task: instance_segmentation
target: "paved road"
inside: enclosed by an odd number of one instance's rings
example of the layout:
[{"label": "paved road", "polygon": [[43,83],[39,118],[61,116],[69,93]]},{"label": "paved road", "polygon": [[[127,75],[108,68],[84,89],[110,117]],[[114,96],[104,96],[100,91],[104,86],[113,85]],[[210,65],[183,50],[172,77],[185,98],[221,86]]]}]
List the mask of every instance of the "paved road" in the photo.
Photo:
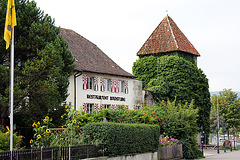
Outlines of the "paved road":
[{"label": "paved road", "polygon": [[225,154],[223,150],[220,150],[220,152],[218,155],[217,150],[204,150],[204,155],[206,158],[201,159],[204,160],[240,160],[240,151],[234,151],[234,149],[231,153],[231,151],[226,151],[226,152]]}]

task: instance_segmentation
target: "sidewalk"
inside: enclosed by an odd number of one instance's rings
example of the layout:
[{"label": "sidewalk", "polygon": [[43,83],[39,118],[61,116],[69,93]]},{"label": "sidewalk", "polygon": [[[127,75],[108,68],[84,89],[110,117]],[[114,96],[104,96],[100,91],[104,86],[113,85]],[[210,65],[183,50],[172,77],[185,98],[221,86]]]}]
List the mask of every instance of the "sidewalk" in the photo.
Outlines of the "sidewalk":
[{"label": "sidewalk", "polygon": [[240,160],[240,151],[235,151],[233,150],[232,152],[228,150],[227,150],[225,154],[224,150],[219,150],[219,154],[218,155],[217,150],[205,150],[207,149],[203,150],[205,158],[201,159],[204,160],[220,160],[218,159],[227,160]]}]

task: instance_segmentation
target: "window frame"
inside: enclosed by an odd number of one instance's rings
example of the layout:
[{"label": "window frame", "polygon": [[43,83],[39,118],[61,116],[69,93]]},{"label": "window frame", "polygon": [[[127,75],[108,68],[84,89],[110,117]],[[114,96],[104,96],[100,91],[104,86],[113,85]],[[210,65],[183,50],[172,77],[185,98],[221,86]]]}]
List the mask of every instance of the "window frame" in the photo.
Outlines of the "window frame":
[{"label": "window frame", "polygon": [[104,104],[105,109],[106,109],[110,110],[112,105],[110,104]]},{"label": "window frame", "polygon": [[87,89],[94,90],[94,77],[87,77]]},{"label": "window frame", "polygon": [[104,84],[105,88],[104,86],[104,91],[106,91],[110,92],[111,90],[111,79],[105,78],[104,79]]},{"label": "window frame", "polygon": [[142,106],[138,105],[136,106],[136,110],[141,110]]},{"label": "window frame", "polygon": [[119,93],[125,93],[125,81],[123,80],[119,80]]},{"label": "window frame", "polygon": [[94,104],[92,103],[87,103],[87,113],[93,113],[94,108]]}]

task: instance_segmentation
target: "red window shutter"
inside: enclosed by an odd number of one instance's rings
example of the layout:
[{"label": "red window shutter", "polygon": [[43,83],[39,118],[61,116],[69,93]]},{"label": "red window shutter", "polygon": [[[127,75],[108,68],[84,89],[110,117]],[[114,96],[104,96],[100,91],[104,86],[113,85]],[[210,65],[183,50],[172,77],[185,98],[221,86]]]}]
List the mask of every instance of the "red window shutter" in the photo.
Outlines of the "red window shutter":
[{"label": "red window shutter", "polygon": [[95,111],[98,112],[98,107],[99,109],[98,103],[95,103]]},{"label": "red window shutter", "polygon": [[128,94],[129,92],[128,85],[128,81],[125,81],[125,93]]},{"label": "red window shutter", "polygon": [[95,91],[98,91],[98,77],[94,77],[94,87]]},{"label": "red window shutter", "polygon": [[100,90],[103,91],[105,90],[105,83],[103,82],[105,82],[103,77],[101,77],[100,82],[101,87]]},{"label": "red window shutter", "polygon": [[83,111],[87,113],[87,103],[84,103],[83,106]]},{"label": "red window shutter", "polygon": [[81,76],[83,77],[83,89],[86,90],[87,88],[87,76],[85,75]]},{"label": "red window shutter", "polygon": [[105,105],[103,104],[101,104],[101,108],[104,109],[105,109]]},{"label": "red window shutter", "polygon": [[111,92],[114,92],[115,86],[115,80],[113,78],[111,81]]},{"label": "red window shutter", "polygon": [[134,110],[137,110],[137,105],[134,105]]},{"label": "red window shutter", "polygon": [[113,103],[112,105],[112,110],[114,110],[115,109],[115,105]]},{"label": "red window shutter", "polygon": [[119,93],[119,81],[117,80],[115,80],[115,92],[118,93]]},{"label": "red window shutter", "polygon": [[116,110],[119,111],[119,105],[116,105]]}]

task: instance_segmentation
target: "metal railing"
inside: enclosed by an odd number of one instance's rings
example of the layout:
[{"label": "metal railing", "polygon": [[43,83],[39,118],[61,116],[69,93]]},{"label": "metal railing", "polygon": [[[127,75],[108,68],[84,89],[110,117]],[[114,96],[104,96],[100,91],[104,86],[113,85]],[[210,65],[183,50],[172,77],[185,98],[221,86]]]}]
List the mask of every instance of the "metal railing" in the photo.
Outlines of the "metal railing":
[{"label": "metal railing", "polygon": [[[99,144],[98,146],[92,145],[84,145],[78,146],[64,147],[58,146],[60,147],[51,147],[36,149],[25,150],[15,151],[12,152],[12,160],[76,160],[88,158],[99,157],[104,156],[104,152],[105,148],[104,144]],[[0,159],[3,160],[10,160],[11,158],[11,152],[9,151],[7,152],[0,152]]]}]

